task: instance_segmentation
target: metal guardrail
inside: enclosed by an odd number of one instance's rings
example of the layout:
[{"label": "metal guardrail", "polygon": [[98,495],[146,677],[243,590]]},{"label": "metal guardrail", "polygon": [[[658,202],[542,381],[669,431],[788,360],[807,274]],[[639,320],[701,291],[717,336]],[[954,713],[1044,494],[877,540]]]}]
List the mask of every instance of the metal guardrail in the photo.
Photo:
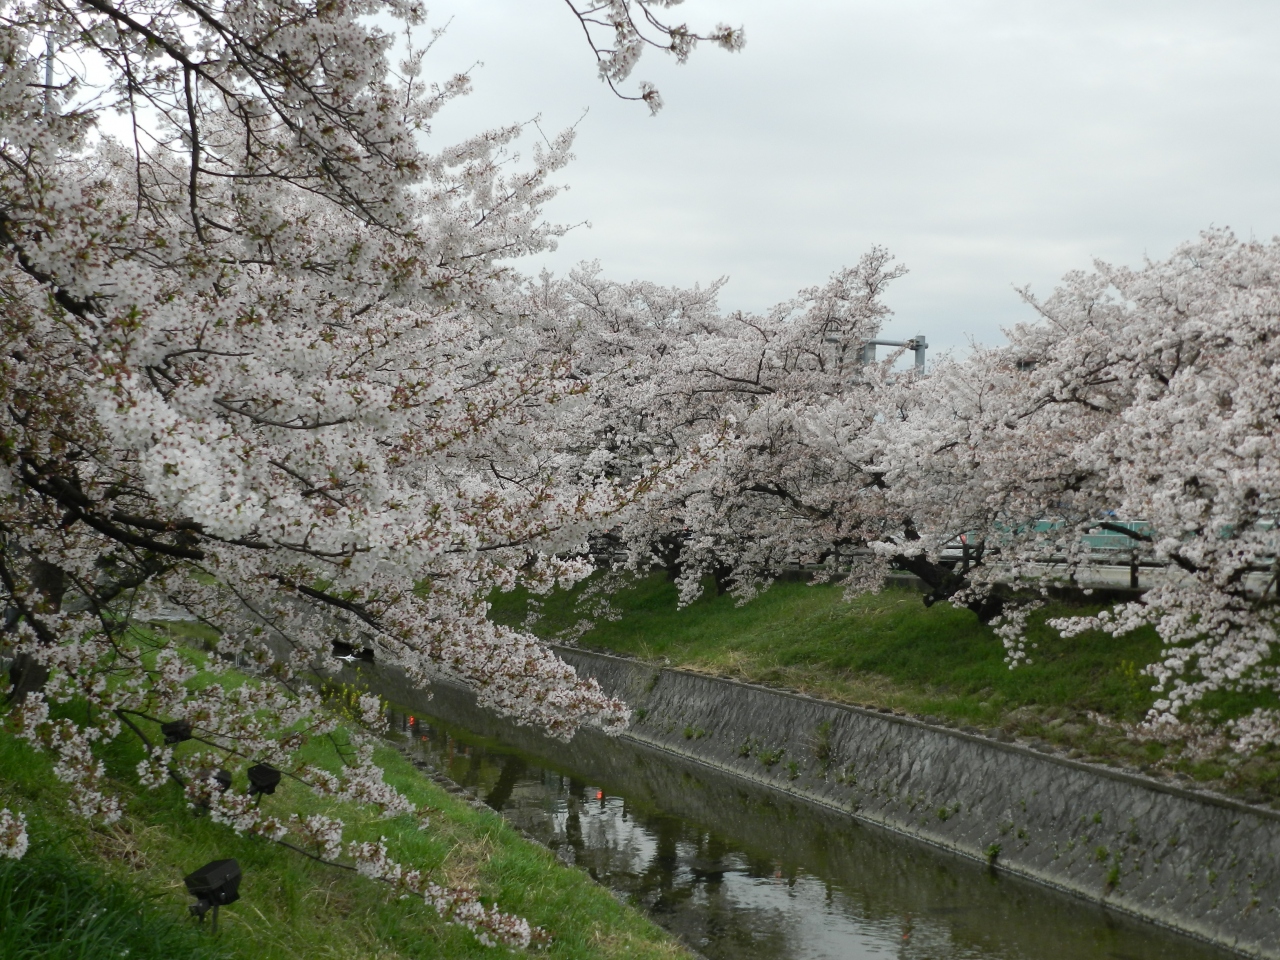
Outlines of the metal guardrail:
[{"label": "metal guardrail", "polygon": [[[1142,556],[1154,529],[1147,520],[1103,520],[1111,529],[1096,527],[1079,537],[1086,548],[1081,554],[1070,558],[1062,554],[1048,554],[1030,561],[1037,567],[1066,569],[1070,564],[1100,573],[1109,569],[1114,574],[1127,570],[1129,589],[1141,589],[1142,571],[1164,571],[1174,568],[1173,564]],[[981,551],[977,545],[982,541],[974,532],[956,538],[940,552],[939,561],[948,566],[976,563],[980,555],[987,566],[1002,564],[1000,557],[991,553],[989,543]],[[836,574],[848,572],[850,560],[873,556],[874,552],[866,548],[835,549],[826,563],[784,563],[778,569],[779,573],[821,573]],[[1275,574],[1275,559],[1249,567],[1249,574]],[[1036,524],[1036,531],[1051,535],[1062,526],[1048,521]],[[616,563],[625,561],[626,551],[616,551],[611,556],[599,555],[596,560]],[[1129,530],[1140,536],[1132,537],[1116,527]]]}]

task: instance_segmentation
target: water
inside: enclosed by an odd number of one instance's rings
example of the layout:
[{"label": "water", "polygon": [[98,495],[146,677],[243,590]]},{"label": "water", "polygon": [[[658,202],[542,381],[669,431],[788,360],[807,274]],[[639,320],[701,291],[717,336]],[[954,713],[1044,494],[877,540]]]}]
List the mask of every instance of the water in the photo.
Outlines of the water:
[{"label": "water", "polygon": [[1226,960],[1231,954],[906,839],[839,814],[637,745],[583,732],[569,745],[555,744],[512,726],[500,739],[485,738],[437,718],[398,714],[392,718],[402,746],[416,762],[444,773],[510,821],[634,905],[710,960],[857,960],[864,958],[930,960]]}]

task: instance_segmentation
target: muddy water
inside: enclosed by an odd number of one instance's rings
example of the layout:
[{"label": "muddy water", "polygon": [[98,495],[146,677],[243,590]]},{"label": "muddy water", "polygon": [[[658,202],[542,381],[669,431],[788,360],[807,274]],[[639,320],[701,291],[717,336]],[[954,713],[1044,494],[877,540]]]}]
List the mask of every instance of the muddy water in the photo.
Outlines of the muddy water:
[{"label": "muddy water", "polygon": [[865,957],[910,960],[1221,960],[1233,955],[900,837],[841,815],[635,744],[581,733],[567,746],[542,740],[523,730],[485,723],[487,737],[424,714],[395,714],[392,729],[415,762],[445,774],[513,823],[634,905],[711,960],[860,960]]}]

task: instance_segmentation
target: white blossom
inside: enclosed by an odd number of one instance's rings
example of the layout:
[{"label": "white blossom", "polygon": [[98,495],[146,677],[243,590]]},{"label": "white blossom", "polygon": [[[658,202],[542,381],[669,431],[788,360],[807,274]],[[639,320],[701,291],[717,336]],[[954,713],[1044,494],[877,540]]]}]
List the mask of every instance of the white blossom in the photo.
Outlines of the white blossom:
[{"label": "white blossom", "polygon": [[[20,735],[52,755],[76,812],[109,822],[121,814],[94,747],[127,731],[149,743],[162,723],[178,724],[177,743],[151,746],[136,773],[150,788],[180,778],[190,806],[239,832],[284,842],[297,829],[332,855],[342,826],[294,823],[222,780],[264,762],[320,794],[375,805],[387,816],[414,810],[382,777],[357,729],[336,775],[299,762],[300,748],[339,733],[340,722],[307,678],[334,665],[334,641],[365,647],[424,687],[445,676],[472,687],[482,704],[566,738],[585,723],[616,733],[630,714],[533,638],[489,621],[486,599],[494,589],[566,587],[590,573],[587,538],[690,469],[679,453],[650,459],[624,478],[604,472],[584,395],[601,385],[581,375],[572,343],[551,348],[523,310],[525,290],[510,261],[549,248],[564,231],[540,215],[573,144],[571,131],[536,141],[522,159],[519,123],[441,145],[428,137],[434,115],[471,87],[465,74],[429,83],[411,36],[427,15],[416,2],[278,0],[177,6],[141,1],[0,0],[0,512],[0,593],[20,617],[5,650],[34,663],[18,718]],[[218,632],[206,659],[146,620],[176,613]],[[699,37],[685,27],[648,20],[682,61]],[[639,52],[622,33],[609,80],[624,79]],[[362,697],[352,724],[383,725],[376,697]],[[736,50],[742,33],[721,26],[702,38]],[[58,89],[43,85],[47,45],[57,59]],[[411,44],[398,71],[389,62],[404,26]],[[627,0],[612,15],[650,12],[651,0]],[[493,930],[509,922],[490,910],[475,924]]]},{"label": "white blossom", "polygon": [[21,859],[25,854],[29,846],[25,815],[20,812],[15,814],[7,808],[1,808],[0,813],[0,856],[15,859]]},{"label": "white blossom", "polygon": [[[719,313],[714,288],[679,290],[603,281],[593,267],[529,288],[526,307],[552,345],[571,339],[579,346],[581,375],[599,375],[609,389],[585,397],[608,454],[584,459],[584,469],[625,477],[655,456],[679,457],[699,467],[651,488],[644,510],[621,514],[601,551],[626,551],[628,566],[665,565],[677,579],[682,604],[698,596],[705,576],[747,601],[788,564],[822,564],[816,579],[842,578],[850,594],[876,588],[891,567],[917,574],[927,584],[926,603],[948,601],[968,608],[994,627],[1012,667],[1033,657],[1025,626],[1051,586],[1075,586],[1091,558],[1084,537],[1105,529],[1129,542],[1115,561],[1165,565],[1139,601],[1111,606],[1097,616],[1054,621],[1066,640],[1088,628],[1120,633],[1152,625],[1166,645],[1148,671],[1159,694],[1150,722],[1184,717],[1213,690],[1276,691],[1277,558],[1280,554],[1280,243],[1245,243],[1220,230],[1180,249],[1169,260],[1130,270],[1099,264],[1094,273],[1075,273],[1044,303],[1027,298],[1040,319],[1008,330],[1009,344],[935,361],[925,377],[861,361],[861,346],[880,334],[883,286],[901,273],[882,252],[763,316]],[[1242,722],[1238,745],[1263,743],[1269,712]]]},{"label": "white blossom", "polygon": [[341,820],[316,814],[300,819],[295,814],[290,821],[290,825],[305,845],[316,849],[321,857],[328,860],[336,860],[342,852],[342,840],[344,825]]},{"label": "white blossom", "polygon": [[155,789],[166,781],[173,762],[173,751],[171,747],[159,746],[153,746],[148,750],[146,758],[137,764],[137,772],[140,784],[149,789]]}]

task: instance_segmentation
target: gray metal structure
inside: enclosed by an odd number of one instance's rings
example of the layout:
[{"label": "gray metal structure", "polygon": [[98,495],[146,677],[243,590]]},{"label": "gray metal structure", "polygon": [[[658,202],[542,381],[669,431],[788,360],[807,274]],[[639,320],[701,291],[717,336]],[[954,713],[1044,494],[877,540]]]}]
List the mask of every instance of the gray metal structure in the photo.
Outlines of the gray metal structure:
[{"label": "gray metal structure", "polygon": [[54,63],[55,51],[53,30],[49,29],[46,36],[46,48],[44,110],[47,114],[50,109],[53,84]]},{"label": "gray metal structure", "polygon": [[876,339],[868,341],[863,345],[861,358],[864,363],[875,363],[876,346],[905,347],[914,351],[915,355],[915,368],[922,374],[925,369],[926,350],[928,345],[925,336],[921,334],[907,341]]}]

